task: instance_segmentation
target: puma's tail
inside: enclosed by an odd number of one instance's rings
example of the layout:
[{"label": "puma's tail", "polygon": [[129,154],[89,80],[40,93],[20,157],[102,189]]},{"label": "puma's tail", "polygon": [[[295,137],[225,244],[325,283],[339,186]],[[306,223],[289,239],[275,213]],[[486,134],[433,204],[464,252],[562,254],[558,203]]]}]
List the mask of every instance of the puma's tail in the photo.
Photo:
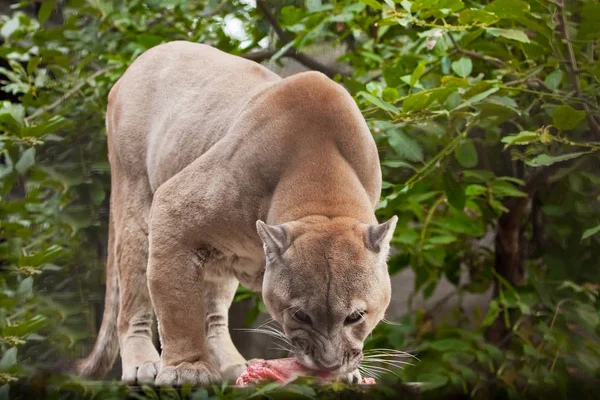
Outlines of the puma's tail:
[{"label": "puma's tail", "polygon": [[75,372],[79,375],[92,378],[103,378],[111,369],[119,352],[117,326],[119,302],[118,272],[115,264],[114,243],[115,237],[113,216],[110,215],[109,228],[108,251],[106,271],[106,286],[105,305],[101,327],[92,351],[86,358],[77,361],[75,367]]}]

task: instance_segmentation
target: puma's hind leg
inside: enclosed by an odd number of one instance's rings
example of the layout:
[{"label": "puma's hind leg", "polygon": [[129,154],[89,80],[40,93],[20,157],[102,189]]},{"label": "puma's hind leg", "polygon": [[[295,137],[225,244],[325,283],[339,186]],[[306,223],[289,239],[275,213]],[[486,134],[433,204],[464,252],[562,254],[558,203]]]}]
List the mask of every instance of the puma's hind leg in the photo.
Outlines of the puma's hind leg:
[{"label": "puma's hind leg", "polygon": [[[153,382],[156,375],[160,358],[152,339],[153,310],[148,291],[146,272],[148,256],[147,222],[151,199],[145,185],[122,180],[114,183],[113,188],[116,192],[115,201],[111,206],[116,218],[116,238],[115,249],[116,261],[119,274],[120,304],[118,319],[118,332],[120,352],[122,361],[122,381],[129,383],[142,382]],[[118,175],[118,170],[113,172]]]}]

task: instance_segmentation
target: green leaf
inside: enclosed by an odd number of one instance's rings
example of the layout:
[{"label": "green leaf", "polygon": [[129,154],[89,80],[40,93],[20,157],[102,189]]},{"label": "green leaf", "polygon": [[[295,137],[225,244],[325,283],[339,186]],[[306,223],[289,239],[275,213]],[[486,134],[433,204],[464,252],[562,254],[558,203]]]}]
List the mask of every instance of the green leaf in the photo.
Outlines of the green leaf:
[{"label": "green leaf", "polygon": [[486,6],[485,10],[492,13],[501,18],[509,19],[516,16],[519,16],[520,14],[529,12],[530,8],[529,4],[522,0],[496,0]]},{"label": "green leaf", "polygon": [[366,5],[378,10],[382,10],[383,8],[381,4],[375,0],[359,0],[363,3],[366,4]]},{"label": "green leaf", "polygon": [[413,245],[417,243],[420,238],[420,235],[412,229],[400,229],[395,233],[391,243],[398,243],[402,244]]},{"label": "green leaf", "polygon": [[35,162],[35,156],[36,152],[34,147],[31,147],[23,152],[20,158],[15,165],[15,169],[19,174],[23,174],[33,166]]},{"label": "green leaf", "polygon": [[478,162],[478,154],[474,144],[472,140],[467,139],[462,141],[460,145],[456,149],[454,153],[455,157],[461,166],[465,168],[473,168],[477,166]]},{"label": "green leaf", "polygon": [[43,24],[50,16],[53,10],[55,9],[57,2],[56,0],[43,0],[38,13],[38,18],[39,22]]},{"label": "green leaf", "polygon": [[20,284],[19,285],[18,291],[19,295],[26,297],[30,296],[32,294],[33,284],[33,279],[31,276],[22,280]]},{"label": "green leaf", "polygon": [[436,244],[441,244],[443,245],[452,243],[457,241],[458,240],[456,236],[450,234],[446,234],[444,235],[434,236],[427,239],[428,244],[429,243]]},{"label": "green leaf", "polygon": [[2,336],[14,336],[21,337],[35,332],[39,330],[44,327],[47,323],[47,318],[41,315],[37,315],[29,320],[21,323],[10,326],[5,326],[2,330]]},{"label": "green leaf", "polygon": [[287,5],[282,8],[280,14],[280,21],[283,26],[292,26],[297,24],[304,17],[305,13],[302,9],[296,7],[291,5]]},{"label": "green leaf", "polygon": [[492,300],[489,305],[489,307],[485,317],[482,323],[483,326],[486,327],[491,325],[497,319],[499,315],[501,310],[497,301]]},{"label": "green leaf", "polygon": [[462,57],[462,58],[456,61],[451,64],[452,69],[456,74],[462,78],[466,78],[466,77],[470,76],[473,67],[472,62],[470,58]]},{"label": "green leaf", "polygon": [[388,101],[386,102],[392,103],[396,102],[399,98],[399,93],[397,89],[388,87],[383,90],[382,95],[383,100]]},{"label": "green leaf", "polygon": [[370,94],[363,91],[360,91],[358,94],[370,102],[374,104],[380,108],[390,112],[398,114],[400,111],[397,107],[392,104],[385,102],[382,100]]},{"label": "green leaf", "polygon": [[523,192],[517,188],[511,183],[507,181],[497,179],[491,184],[490,188],[496,197],[527,197],[527,194]]},{"label": "green leaf", "polygon": [[451,172],[447,170],[444,172],[443,179],[443,185],[449,202],[452,206],[458,210],[463,210],[466,202],[466,198],[465,193],[463,188]]},{"label": "green leaf", "polygon": [[525,163],[528,165],[534,167],[546,166],[551,165],[555,163],[564,161],[576,158],[589,153],[585,152],[577,152],[575,153],[571,153],[558,156],[552,156],[545,154],[539,155],[532,160]]},{"label": "green leaf", "polygon": [[591,40],[600,38],[600,29],[598,29],[600,25],[600,4],[596,1],[591,1],[584,4],[582,10],[580,14],[582,20],[579,28],[578,37],[583,40]]},{"label": "green leaf", "polygon": [[402,101],[402,112],[408,112],[421,110],[425,108],[429,102],[430,98],[430,94],[422,92],[410,95]]},{"label": "green leaf", "polygon": [[582,240],[592,236],[600,232],[600,225],[597,226],[589,229],[585,230],[581,238]]},{"label": "green leaf", "polygon": [[561,130],[570,130],[576,128],[579,124],[586,116],[585,111],[578,111],[567,105],[561,105],[555,109],[553,116],[553,125],[557,128]]},{"label": "green leaf", "polygon": [[493,345],[487,343],[483,343],[482,345],[487,352],[492,358],[493,360],[498,361],[503,360],[504,356],[501,350],[497,347]]},{"label": "green leaf", "polygon": [[557,91],[560,85],[563,76],[563,72],[560,70],[556,70],[551,73],[547,75],[544,81],[544,82],[548,87],[554,91]]},{"label": "green leaf", "polygon": [[491,88],[470,98],[454,109],[457,110],[466,107],[479,102],[499,90],[499,88]]},{"label": "green leaf", "polygon": [[272,382],[267,384],[258,390],[250,396],[247,398],[251,398],[260,397],[269,392],[271,392],[275,390],[281,386],[281,383],[277,382]]},{"label": "green leaf", "polygon": [[294,45],[294,41],[291,41],[285,45],[271,57],[271,61],[275,61],[287,53],[287,51],[291,49]]},{"label": "green leaf", "polygon": [[426,61],[421,61],[418,65],[413,72],[410,77],[410,86],[413,87],[417,83],[424,73],[425,71],[425,67],[427,63]]},{"label": "green leaf", "polygon": [[448,377],[439,374],[431,373],[420,374],[417,378],[417,382],[423,383],[423,386],[419,388],[421,391],[425,391],[432,390],[445,386],[449,381]]},{"label": "green leaf", "polygon": [[322,4],[321,0],[305,0],[305,5],[306,9],[310,12],[316,12],[321,10]]},{"label": "green leaf", "polygon": [[387,131],[388,143],[396,152],[400,156],[412,162],[423,162],[423,152],[419,143],[414,139],[407,135],[399,128],[395,128]]},{"label": "green leaf", "polygon": [[22,104],[13,104],[9,102],[4,102],[0,111],[0,124],[5,126],[12,132],[10,133],[19,134],[25,126],[24,117],[24,108]]},{"label": "green leaf", "polygon": [[0,35],[5,38],[8,38],[19,28],[20,24],[17,15],[9,20],[4,24],[0,30]]},{"label": "green leaf", "polygon": [[383,160],[380,165],[392,168],[404,168],[415,169],[412,165],[408,163],[403,161],[393,160]]},{"label": "green leaf", "polygon": [[5,352],[0,360],[0,371],[3,371],[8,369],[16,365],[17,363],[17,349],[16,347],[12,347]]},{"label": "green leaf", "polygon": [[490,28],[486,28],[486,31],[493,36],[498,37],[503,37],[509,39],[514,40],[525,43],[530,43],[529,39],[526,34],[522,31],[512,29]]},{"label": "green leaf", "polygon": [[465,189],[465,193],[466,195],[471,197],[475,197],[479,196],[483,194],[487,194],[488,190],[485,186],[475,184],[471,184]]},{"label": "green leaf", "polygon": [[489,12],[482,9],[477,9],[469,8],[461,11],[458,18],[460,25],[467,25],[476,23],[480,23],[488,25],[498,21],[498,18],[493,14]]},{"label": "green leaf", "polygon": [[38,66],[41,59],[40,57],[36,57],[34,56],[29,59],[27,66],[27,73],[28,75],[32,75]]},{"label": "green leaf", "polygon": [[469,344],[462,340],[448,338],[450,339],[443,339],[434,341],[430,343],[429,347],[435,350],[440,352],[459,351],[469,351],[470,349]]},{"label": "green leaf", "polygon": [[489,181],[493,179],[495,175],[494,174],[493,172],[486,170],[466,170],[468,171],[463,171],[465,178],[469,178],[474,180],[475,181],[484,183]]},{"label": "green leaf", "polygon": [[506,148],[512,145],[522,145],[530,143],[534,141],[539,141],[540,136],[534,132],[528,131],[523,131],[516,135],[505,136],[501,140],[501,142],[506,144],[504,148]]}]

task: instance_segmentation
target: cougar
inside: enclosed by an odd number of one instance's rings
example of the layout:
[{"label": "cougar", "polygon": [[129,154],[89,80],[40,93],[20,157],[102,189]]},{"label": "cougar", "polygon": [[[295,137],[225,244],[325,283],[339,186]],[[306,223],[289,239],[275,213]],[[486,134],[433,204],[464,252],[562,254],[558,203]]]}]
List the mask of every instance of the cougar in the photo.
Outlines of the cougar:
[{"label": "cougar", "polygon": [[[179,41],[156,46],[138,57],[110,91],[106,116],[111,183],[106,295],[102,326],[91,354],[76,365],[80,375],[99,377],[109,372],[120,349],[123,382],[153,382],[158,385],[201,384],[234,379],[246,368],[246,360],[235,347],[228,332],[228,311],[239,283],[262,294],[268,313],[281,325],[298,361],[308,368],[354,382],[358,380],[364,340],[382,318],[390,301],[391,289],[386,260],[397,217],[379,225],[374,214],[381,193],[381,172],[376,144],[354,100],[344,88],[319,72],[304,72],[283,79],[257,63],[219,51],[207,45]],[[154,314],[157,318],[161,353],[154,347],[151,328]]]}]

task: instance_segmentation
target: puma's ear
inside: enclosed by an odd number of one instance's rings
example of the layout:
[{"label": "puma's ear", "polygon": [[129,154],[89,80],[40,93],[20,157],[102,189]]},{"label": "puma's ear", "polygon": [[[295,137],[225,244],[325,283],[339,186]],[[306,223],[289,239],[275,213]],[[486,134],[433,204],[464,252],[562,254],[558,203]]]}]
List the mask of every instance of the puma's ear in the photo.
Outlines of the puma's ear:
[{"label": "puma's ear", "polygon": [[383,248],[387,248],[389,244],[396,226],[397,220],[398,220],[397,216],[394,216],[386,222],[378,225],[369,225],[366,231],[365,236],[365,244],[368,249],[374,252],[379,253]]},{"label": "puma's ear", "polygon": [[274,225],[268,225],[259,219],[256,224],[258,233],[263,243],[266,256],[275,255],[279,256],[283,254],[291,244],[289,229],[286,224]]}]

